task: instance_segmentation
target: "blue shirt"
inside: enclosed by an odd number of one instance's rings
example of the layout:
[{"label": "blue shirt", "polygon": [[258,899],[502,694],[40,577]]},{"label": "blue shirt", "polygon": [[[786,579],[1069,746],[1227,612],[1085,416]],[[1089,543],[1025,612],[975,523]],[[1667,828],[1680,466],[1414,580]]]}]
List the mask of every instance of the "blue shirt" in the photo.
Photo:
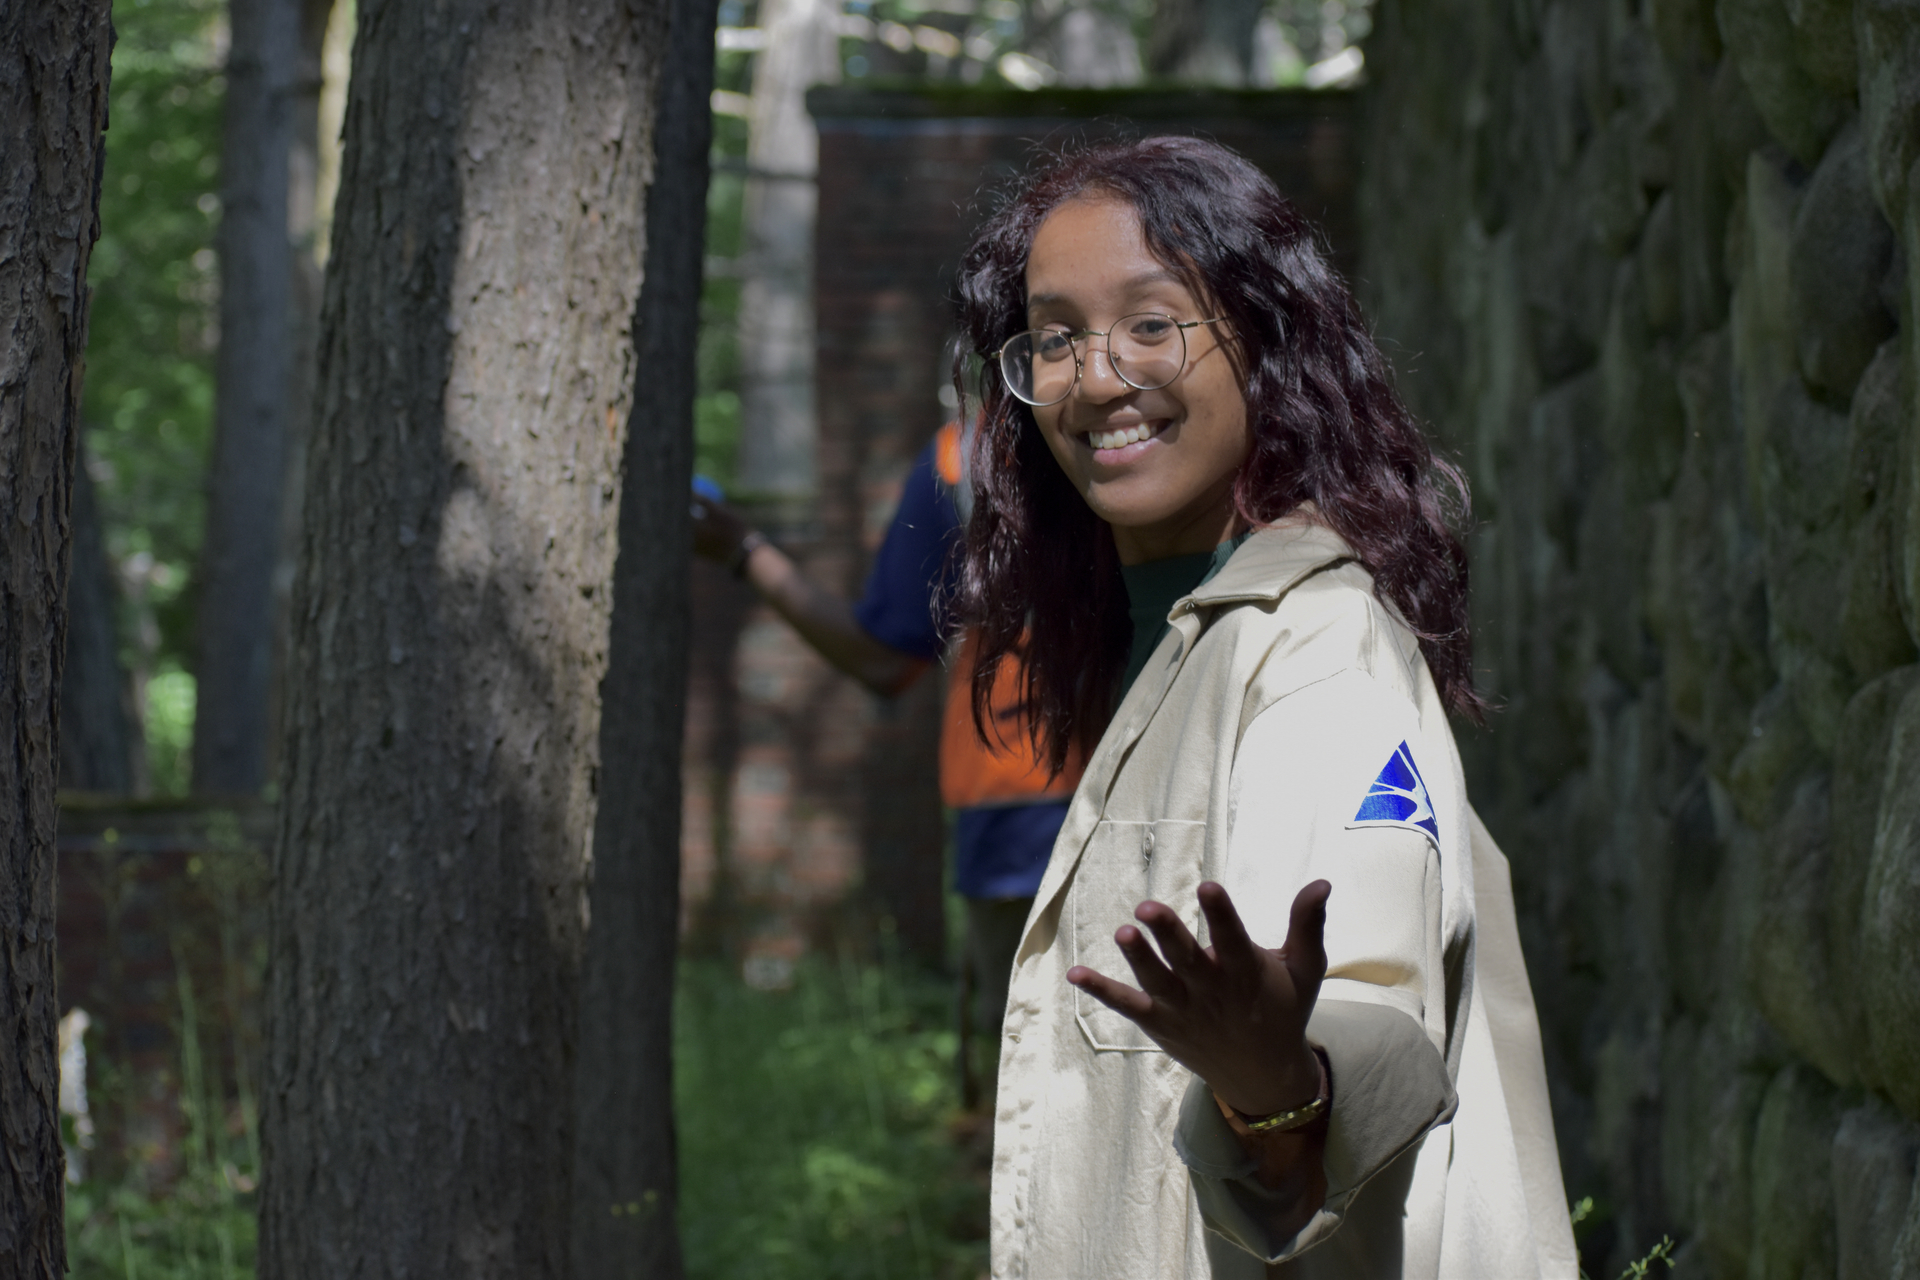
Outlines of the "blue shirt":
[{"label": "blue shirt", "polygon": [[[954,492],[937,475],[934,446],[930,444],[916,460],[853,616],[864,631],[889,648],[928,663],[940,660],[951,625],[949,607],[957,573],[962,527]],[[1066,815],[1068,801],[1052,800],[1037,803],[958,809],[954,831],[956,891],[968,898],[989,899],[1028,897],[1036,893],[1055,839]]]},{"label": "blue shirt", "polygon": [[918,456],[908,477],[890,527],[872,565],[863,596],[853,609],[857,623],[875,640],[897,651],[930,664],[943,656],[949,621],[947,606],[955,581],[962,527],[954,495],[937,474],[932,444]]}]

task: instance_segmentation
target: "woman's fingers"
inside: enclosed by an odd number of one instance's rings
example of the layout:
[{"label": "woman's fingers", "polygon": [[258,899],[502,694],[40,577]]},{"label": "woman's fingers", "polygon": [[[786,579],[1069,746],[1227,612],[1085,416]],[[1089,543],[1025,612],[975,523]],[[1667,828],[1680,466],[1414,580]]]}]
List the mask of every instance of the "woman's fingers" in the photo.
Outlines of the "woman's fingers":
[{"label": "woman's fingers", "polygon": [[1214,953],[1223,966],[1250,965],[1256,961],[1260,950],[1247,933],[1244,924],[1224,887],[1215,882],[1208,881],[1201,884],[1198,890],[1199,902],[1208,922]]},{"label": "woman's fingers", "polygon": [[1149,995],[1166,999],[1178,995],[1182,989],[1180,981],[1162,960],[1139,930],[1130,926],[1124,926],[1115,933],[1115,940],[1134,973],[1136,980]]},{"label": "woman's fingers", "polygon": [[[1156,999],[1178,1004],[1205,988],[1208,982],[1266,953],[1252,939],[1224,887],[1210,881],[1200,885],[1199,900],[1214,941],[1209,956],[1171,907],[1151,901],[1141,903],[1134,914],[1158,942],[1158,953],[1140,929],[1123,925],[1113,936],[1141,988],[1130,987],[1084,966],[1074,966],[1067,974],[1068,981],[1138,1024],[1152,1017]],[[1305,886],[1294,899],[1286,944],[1280,953],[1296,995],[1309,1010],[1326,971],[1324,942],[1325,906],[1332,886],[1324,879]],[[1202,987],[1189,989],[1189,979],[1200,981]]]},{"label": "woman's fingers", "polygon": [[1331,883],[1323,879],[1309,883],[1299,891],[1292,906],[1288,934],[1281,953],[1296,990],[1306,1002],[1316,993],[1325,974],[1327,961],[1324,945],[1325,907],[1331,891]]},{"label": "woman's fingers", "polygon": [[1138,905],[1134,916],[1152,932],[1168,964],[1176,974],[1190,971],[1205,960],[1204,952],[1174,910],[1164,904],[1149,900]]},{"label": "woman's fingers", "polygon": [[1065,974],[1068,982],[1090,994],[1110,1008],[1137,1023],[1150,1014],[1152,1009],[1152,999],[1145,993],[1115,981],[1085,966],[1074,966]]}]

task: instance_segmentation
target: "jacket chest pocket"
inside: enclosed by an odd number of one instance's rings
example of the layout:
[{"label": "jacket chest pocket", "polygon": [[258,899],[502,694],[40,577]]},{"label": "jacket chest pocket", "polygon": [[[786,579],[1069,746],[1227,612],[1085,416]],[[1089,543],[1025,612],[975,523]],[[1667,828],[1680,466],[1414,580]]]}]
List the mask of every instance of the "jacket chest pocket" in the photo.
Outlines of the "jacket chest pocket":
[{"label": "jacket chest pocket", "polygon": [[[1139,986],[1125,957],[1113,939],[1116,929],[1135,922],[1134,911],[1141,902],[1152,899],[1173,907],[1204,945],[1196,890],[1200,881],[1206,824],[1198,821],[1164,819],[1153,821],[1102,821],[1092,836],[1074,874],[1067,902],[1073,941],[1073,962],[1129,985]],[[1079,1027],[1095,1050],[1160,1052],[1158,1046],[1131,1021],[1077,988],[1071,988]]]}]

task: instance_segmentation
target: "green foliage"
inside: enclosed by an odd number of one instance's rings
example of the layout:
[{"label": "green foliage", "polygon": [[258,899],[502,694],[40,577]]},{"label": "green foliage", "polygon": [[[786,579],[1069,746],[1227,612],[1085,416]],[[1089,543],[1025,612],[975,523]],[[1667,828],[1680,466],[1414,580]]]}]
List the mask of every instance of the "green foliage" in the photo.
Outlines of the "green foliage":
[{"label": "green foliage", "polygon": [[1629,1264],[1621,1275],[1620,1280],[1644,1280],[1651,1272],[1652,1264],[1657,1261],[1664,1262],[1668,1269],[1673,1269],[1677,1265],[1672,1257],[1674,1242],[1670,1236],[1663,1236],[1661,1241],[1657,1244],[1642,1258]]},{"label": "green foliage", "polygon": [[[690,1280],[816,1280],[970,1280],[985,1270],[986,1170],[983,1148],[964,1149],[954,1143],[952,992],[945,980],[896,968],[809,960],[798,966],[792,990],[770,993],[745,987],[732,967],[714,961],[690,961],[681,968],[676,1049],[682,1233]],[[122,1183],[70,1187],[67,1218],[70,1259],[77,1280],[252,1280],[258,1139],[250,1090],[224,1088],[203,1051],[199,993],[184,975],[179,982],[181,1050],[177,1076],[184,1133],[177,1180],[157,1190],[137,1172]],[[213,844],[192,873],[230,923],[260,888],[258,859],[215,830]],[[256,981],[261,959],[222,934],[222,955],[230,980]]]},{"label": "green foliage", "polygon": [[718,389],[698,395],[695,405],[695,424],[696,472],[726,487],[732,482],[737,454],[741,423],[740,400],[737,392],[727,389]]},{"label": "green foliage", "polygon": [[217,342],[217,281],[214,248],[224,78],[219,74],[225,7],[219,0],[116,0],[113,14],[116,31],[101,207],[102,234],[91,259],[92,306],[84,390],[85,439],[98,485],[106,545],[126,592],[122,657],[135,673],[191,665],[192,603],[187,589],[201,540],[204,470],[212,429],[214,352]]},{"label": "green foliage", "polygon": [[[728,488],[733,482],[740,429],[738,322],[741,288],[736,266],[743,249],[744,173],[747,138],[746,122],[734,116],[714,115],[713,172],[707,192],[706,271],[703,282],[697,362],[697,395],[695,417],[696,471]],[[741,93],[750,88],[750,61],[744,54],[723,53],[716,56],[716,87]]]},{"label": "green foliage", "polygon": [[184,795],[190,786],[191,748],[196,702],[195,678],[168,658],[161,661],[165,664],[146,681],[142,712],[150,776],[154,790],[165,795]]},{"label": "green foliage", "polygon": [[[176,1080],[182,1126],[176,1177],[163,1187],[154,1185],[155,1170],[137,1165],[118,1183],[86,1183],[69,1188],[66,1209],[69,1263],[76,1280],[252,1280],[257,1236],[255,1195],[259,1157],[256,1111],[243,1064],[235,1090],[228,1090],[205,1050],[200,999],[178,937],[173,952],[179,1014],[176,1026],[179,1049]],[[229,1020],[238,987],[256,979],[265,957],[243,952],[236,942],[240,895],[259,896],[266,868],[261,853],[243,844],[233,814],[214,814],[211,847],[191,863],[189,875],[222,906],[221,971],[228,985]],[[246,1061],[236,1021],[233,1053],[236,1061]]]},{"label": "green foliage", "polygon": [[256,1227],[251,1195],[243,1195],[223,1174],[183,1179],[165,1196],[150,1195],[132,1184],[106,1188],[90,1184],[69,1188],[67,1202],[69,1264],[74,1280],[250,1280],[254,1272]]},{"label": "green foliage", "polygon": [[1370,33],[1372,24],[1372,0],[1269,0],[1267,14],[1273,19],[1283,43],[1269,72],[1275,84],[1283,87],[1301,84],[1307,66],[1333,56],[1348,46],[1357,45]]},{"label": "green foliage", "polygon": [[[1656,1244],[1640,1259],[1630,1262],[1620,1275],[1619,1280],[1645,1280],[1651,1274],[1654,1262],[1664,1262],[1669,1270],[1677,1266],[1672,1256],[1675,1244],[1671,1237],[1663,1235],[1661,1241]],[[1577,1237],[1583,1237],[1596,1226],[1612,1217],[1603,1207],[1597,1208],[1595,1198],[1588,1194],[1570,1206],[1570,1220]],[[1583,1268],[1579,1273],[1582,1280],[1589,1280]]]},{"label": "green foliage", "polygon": [[896,969],[808,960],[800,964],[792,991],[754,991],[718,962],[691,962],[684,966],[677,1012],[677,1110],[681,1148],[681,1218],[688,1275],[693,1280],[754,1276],[763,1280],[960,1278],[985,1271],[985,1167],[970,1169],[948,1130],[955,1117],[951,988],[945,981]]}]

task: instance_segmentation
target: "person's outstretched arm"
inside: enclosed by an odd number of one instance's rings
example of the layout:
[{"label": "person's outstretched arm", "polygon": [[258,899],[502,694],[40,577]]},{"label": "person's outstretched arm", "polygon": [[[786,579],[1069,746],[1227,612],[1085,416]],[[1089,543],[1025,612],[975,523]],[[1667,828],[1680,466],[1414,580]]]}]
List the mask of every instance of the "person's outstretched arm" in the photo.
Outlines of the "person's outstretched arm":
[{"label": "person's outstretched arm", "polygon": [[697,495],[693,500],[694,551],[704,558],[731,566],[817,652],[833,666],[882,696],[896,696],[916,680],[930,664],[881,643],[861,627],[848,603],[809,579],[795,562],[771,542],[756,533],[740,514],[722,502]]}]

